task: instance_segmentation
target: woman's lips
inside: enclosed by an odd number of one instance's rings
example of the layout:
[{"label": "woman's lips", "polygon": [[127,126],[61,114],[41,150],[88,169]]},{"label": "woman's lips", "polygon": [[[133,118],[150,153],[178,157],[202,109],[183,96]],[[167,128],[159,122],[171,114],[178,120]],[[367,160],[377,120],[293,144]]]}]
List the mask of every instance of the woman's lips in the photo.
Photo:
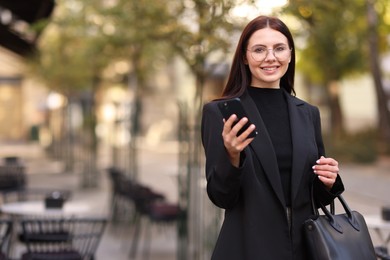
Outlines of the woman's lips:
[{"label": "woman's lips", "polygon": [[274,66],[270,67],[261,67],[261,69],[267,72],[271,72],[275,71],[280,67],[278,66]]}]

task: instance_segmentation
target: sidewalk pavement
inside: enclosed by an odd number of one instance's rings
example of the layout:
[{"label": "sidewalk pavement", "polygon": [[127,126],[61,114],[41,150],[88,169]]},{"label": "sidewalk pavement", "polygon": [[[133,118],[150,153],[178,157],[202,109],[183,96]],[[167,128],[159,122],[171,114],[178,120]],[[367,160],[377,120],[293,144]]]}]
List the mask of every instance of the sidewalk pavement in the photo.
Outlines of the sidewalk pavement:
[{"label": "sidewalk pavement", "polygon": [[[25,162],[28,175],[28,182],[31,187],[44,187],[67,189],[72,190],[74,200],[86,201],[92,207],[94,214],[109,215],[110,203],[110,184],[105,169],[110,165],[103,165],[99,175],[100,182],[99,187],[92,189],[84,189],[80,187],[81,175],[77,173],[62,173],[62,164],[46,157],[39,145],[2,145],[0,152],[0,158],[5,156],[12,155],[20,156]],[[390,205],[390,158],[382,158],[377,163],[368,165],[348,164],[340,163],[340,173],[346,189],[344,197],[352,209],[358,211],[364,215],[379,215],[382,206]],[[173,202],[177,202],[177,187],[176,176],[178,169],[176,148],[175,144],[163,144],[157,147],[144,147],[140,152],[139,158],[140,162],[139,177],[140,181],[165,194],[168,200]],[[121,225],[108,225],[97,252],[96,260],[124,260],[129,258],[132,230],[129,222]],[[164,229],[153,228],[150,245],[151,251],[150,260],[176,260],[176,231],[174,227]],[[372,237],[375,245],[379,243],[379,239],[376,234],[372,232]],[[145,245],[141,238],[139,253],[140,255]],[[336,210],[340,209],[336,202]]]}]

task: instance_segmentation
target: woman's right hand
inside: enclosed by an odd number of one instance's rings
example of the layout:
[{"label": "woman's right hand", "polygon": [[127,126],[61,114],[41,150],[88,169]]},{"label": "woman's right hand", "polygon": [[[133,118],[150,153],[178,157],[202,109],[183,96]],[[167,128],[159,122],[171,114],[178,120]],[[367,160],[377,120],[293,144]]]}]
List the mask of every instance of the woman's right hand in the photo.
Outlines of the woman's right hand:
[{"label": "woman's right hand", "polygon": [[248,122],[248,118],[244,117],[234,125],[234,123],[237,119],[237,116],[234,114],[229,117],[228,121],[224,119],[224,125],[223,129],[222,134],[224,145],[229,156],[230,161],[234,167],[239,167],[240,159],[240,153],[252,142],[254,138],[248,138],[250,133],[255,130],[255,125],[251,124],[239,137],[237,134],[242,127]]}]

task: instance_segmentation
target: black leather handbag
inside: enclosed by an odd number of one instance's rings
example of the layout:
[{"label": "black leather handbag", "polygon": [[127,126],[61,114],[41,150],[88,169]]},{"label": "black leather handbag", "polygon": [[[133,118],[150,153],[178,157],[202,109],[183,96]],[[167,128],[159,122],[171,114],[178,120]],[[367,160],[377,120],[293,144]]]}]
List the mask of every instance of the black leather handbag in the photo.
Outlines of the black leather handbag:
[{"label": "black leather handbag", "polygon": [[364,218],[359,212],[351,210],[344,199],[341,195],[337,197],[346,212],[342,214],[335,214],[334,205],[333,201],[330,206],[330,212],[325,206],[320,205],[321,210],[326,214],[320,216],[318,208],[315,205],[312,193],[311,195],[313,210],[315,214],[310,218],[304,222],[304,233],[306,242],[306,246],[308,254],[308,259],[313,260],[375,260],[377,259],[372,241]]}]

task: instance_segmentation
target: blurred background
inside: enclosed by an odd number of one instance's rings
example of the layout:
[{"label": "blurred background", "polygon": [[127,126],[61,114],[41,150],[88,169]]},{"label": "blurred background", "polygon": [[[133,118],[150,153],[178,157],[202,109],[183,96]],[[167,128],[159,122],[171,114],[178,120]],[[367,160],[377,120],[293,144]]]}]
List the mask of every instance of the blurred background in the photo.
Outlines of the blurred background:
[{"label": "blurred background", "polygon": [[[100,203],[110,217],[110,225],[99,247],[97,259],[105,259],[105,253],[109,252],[113,259],[127,259],[131,242],[135,237],[118,236],[115,227],[124,226],[129,234],[135,230],[130,222],[131,210],[114,214],[109,198],[114,192],[109,173],[114,168],[133,181],[141,183],[164,194],[167,201],[178,205],[181,210],[168,236],[151,245],[151,259],[209,259],[221,220],[221,212],[210,204],[204,189],[204,155],[200,140],[200,123],[202,104],[220,95],[228,74],[233,53],[242,30],[248,21],[260,14],[277,15],[290,27],[295,39],[297,56],[296,95],[321,109],[323,131],[328,156],[336,158],[353,173],[365,170],[361,184],[355,184],[356,176],[348,175],[357,192],[363,190],[368,195],[364,198],[351,196],[352,204],[361,210],[373,214],[384,204],[390,203],[386,185],[373,204],[372,190],[378,191],[377,183],[370,184],[371,177],[380,180],[382,186],[390,182],[390,137],[390,2],[386,0],[341,0],[333,1],[311,0],[137,0],[0,0],[0,157],[18,157],[24,164],[30,185],[66,186],[81,194],[92,192],[105,202],[91,198],[91,203]],[[115,239],[130,241],[113,252],[117,245]],[[155,256],[153,251],[163,250],[166,258]],[[64,178],[72,179],[71,184],[65,184]],[[375,177],[379,171],[382,177]]]}]

